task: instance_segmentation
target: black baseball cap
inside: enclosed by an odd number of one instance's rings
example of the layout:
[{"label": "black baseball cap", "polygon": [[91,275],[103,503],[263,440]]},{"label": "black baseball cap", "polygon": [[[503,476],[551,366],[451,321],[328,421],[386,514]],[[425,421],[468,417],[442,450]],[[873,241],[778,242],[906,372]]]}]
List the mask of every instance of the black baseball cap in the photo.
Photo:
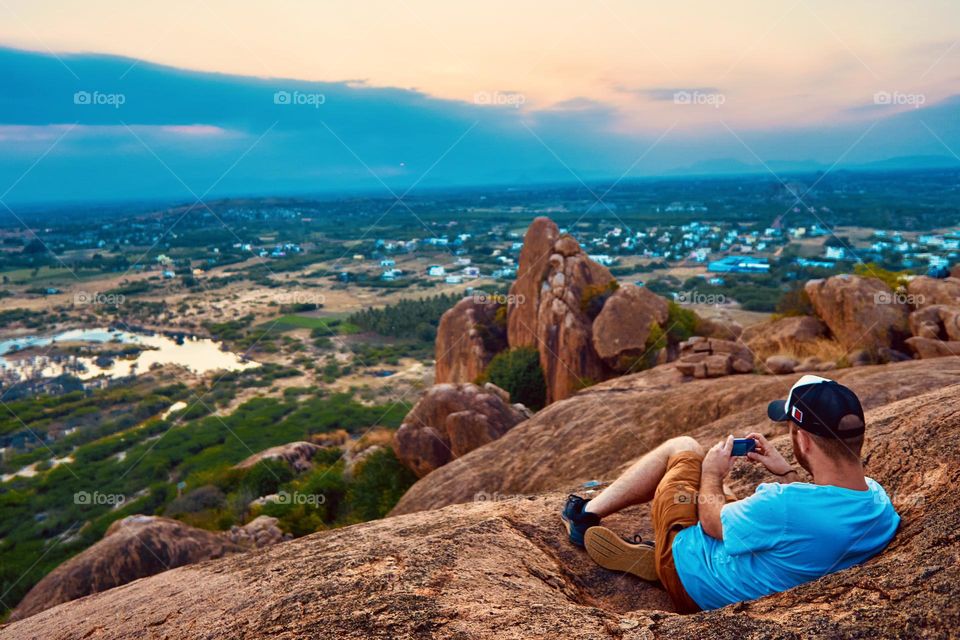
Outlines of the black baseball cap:
[{"label": "black baseball cap", "polygon": [[[791,389],[786,400],[775,400],[768,405],[768,416],[771,420],[780,422],[789,420],[805,431],[821,437],[836,439],[845,439],[862,435],[865,430],[864,414],[859,399],[853,391],[835,381],[812,375],[804,375]],[[859,420],[843,420],[849,416],[856,416]]]}]

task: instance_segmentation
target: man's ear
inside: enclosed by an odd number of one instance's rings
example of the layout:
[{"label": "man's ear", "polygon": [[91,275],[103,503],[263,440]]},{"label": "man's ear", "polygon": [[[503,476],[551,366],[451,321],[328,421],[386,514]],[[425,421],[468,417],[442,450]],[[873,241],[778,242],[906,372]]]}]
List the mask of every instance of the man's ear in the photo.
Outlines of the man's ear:
[{"label": "man's ear", "polygon": [[797,442],[800,449],[803,454],[806,455],[808,454],[812,447],[812,441],[809,435],[805,431],[801,429],[797,429]]}]

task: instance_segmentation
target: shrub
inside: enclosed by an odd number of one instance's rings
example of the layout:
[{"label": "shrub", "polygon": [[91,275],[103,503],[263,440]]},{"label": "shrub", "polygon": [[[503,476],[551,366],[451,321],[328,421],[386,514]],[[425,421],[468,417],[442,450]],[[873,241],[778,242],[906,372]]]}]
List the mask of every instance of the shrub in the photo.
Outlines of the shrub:
[{"label": "shrub", "polygon": [[173,500],[165,510],[165,514],[172,517],[183,514],[200,512],[209,509],[216,509],[224,506],[226,497],[220,489],[212,485],[207,485],[198,488]]},{"label": "shrub", "polygon": [[607,285],[591,285],[586,287],[582,293],[580,305],[581,311],[587,315],[591,320],[595,319],[601,311],[606,301],[619,287],[619,283],[615,280],[611,280]]},{"label": "shrub", "polygon": [[676,343],[685,341],[695,334],[699,318],[693,311],[682,307],[673,301],[668,301],[668,318],[666,324],[666,331],[667,337],[670,343]]},{"label": "shrub", "polygon": [[776,316],[781,317],[815,315],[811,301],[803,286],[797,286],[782,295],[776,306]]},{"label": "shrub", "polygon": [[348,500],[351,509],[350,518],[356,521],[365,521],[384,517],[393,507],[407,490],[417,480],[416,475],[399,461],[390,447],[382,447],[360,462],[354,470],[353,478],[348,491]]},{"label": "shrub", "polygon": [[854,274],[862,277],[879,279],[893,291],[906,287],[908,281],[905,277],[911,275],[909,271],[902,271],[896,272],[885,269],[874,263],[859,263],[854,266]]},{"label": "shrub", "polygon": [[478,380],[480,384],[489,381],[509,392],[512,401],[521,403],[535,411],[544,407],[546,400],[546,388],[543,372],[540,365],[538,351],[531,347],[519,347],[496,354]]}]

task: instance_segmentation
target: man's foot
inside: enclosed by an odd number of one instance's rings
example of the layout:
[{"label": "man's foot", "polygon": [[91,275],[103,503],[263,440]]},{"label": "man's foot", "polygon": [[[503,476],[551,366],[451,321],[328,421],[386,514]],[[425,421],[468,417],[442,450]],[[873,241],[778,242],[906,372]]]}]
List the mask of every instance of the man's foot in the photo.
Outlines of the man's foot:
[{"label": "man's foot", "polygon": [[600,517],[584,510],[589,501],[572,494],[568,496],[567,501],[561,514],[561,518],[566,527],[570,541],[577,546],[584,547],[584,535],[590,527],[594,527],[600,524]]},{"label": "man's foot", "polygon": [[600,566],[611,570],[629,573],[648,581],[654,581],[658,579],[655,566],[655,549],[652,542],[631,543],[623,539],[611,530],[601,526],[596,526],[588,529],[585,535],[585,548],[590,557]]}]

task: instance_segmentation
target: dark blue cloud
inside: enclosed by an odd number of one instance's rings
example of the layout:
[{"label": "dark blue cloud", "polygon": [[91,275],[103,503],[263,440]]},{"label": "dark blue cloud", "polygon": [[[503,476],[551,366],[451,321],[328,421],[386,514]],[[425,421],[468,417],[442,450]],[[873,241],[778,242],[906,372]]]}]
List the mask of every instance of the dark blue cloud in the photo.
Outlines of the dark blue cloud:
[{"label": "dark blue cloud", "polygon": [[[623,114],[606,104],[582,97],[536,111],[523,104],[522,95],[507,90],[477,97],[476,104],[437,99],[416,91],[368,86],[363,80],[333,83],[247,77],[189,71],[118,57],[94,55],[49,55],[0,47],[0,198],[11,204],[70,200],[165,199],[358,190],[402,191],[408,188],[497,183],[547,182],[618,178],[630,168],[630,177],[698,170],[719,158],[735,171],[747,165],[763,170],[753,153],[780,167],[798,161],[828,166],[841,156],[849,163],[868,163],[911,154],[950,155],[944,145],[960,150],[960,102],[954,100],[884,117],[866,139],[856,142],[867,125],[861,122],[777,131],[742,131],[736,140],[726,129],[685,131],[678,127],[649,150],[660,134],[626,135],[617,128]],[[676,91],[716,92],[713,88],[685,89],[639,89],[652,100],[672,99]]]}]

